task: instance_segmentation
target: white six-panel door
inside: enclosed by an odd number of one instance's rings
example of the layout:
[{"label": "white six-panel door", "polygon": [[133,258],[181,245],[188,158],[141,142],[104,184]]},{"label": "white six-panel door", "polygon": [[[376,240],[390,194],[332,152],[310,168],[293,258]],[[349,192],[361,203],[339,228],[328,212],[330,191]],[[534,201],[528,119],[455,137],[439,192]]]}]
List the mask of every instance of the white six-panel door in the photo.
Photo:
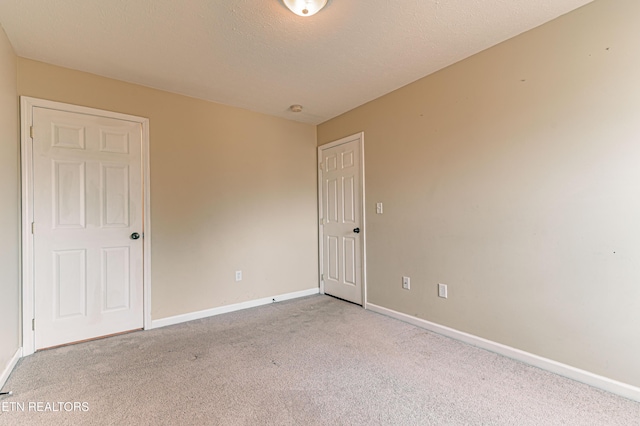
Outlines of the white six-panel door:
[{"label": "white six-panel door", "polygon": [[142,241],[143,219],[141,160],[141,124],[124,120],[37,107],[33,111],[33,237],[35,321],[35,349],[44,348],[140,328],[143,324],[143,246]]},{"label": "white six-panel door", "polygon": [[357,135],[324,148],[320,147],[321,204],[322,276],[325,293],[362,305],[363,301],[362,280],[363,271],[362,258],[362,228],[361,155],[361,136]]}]

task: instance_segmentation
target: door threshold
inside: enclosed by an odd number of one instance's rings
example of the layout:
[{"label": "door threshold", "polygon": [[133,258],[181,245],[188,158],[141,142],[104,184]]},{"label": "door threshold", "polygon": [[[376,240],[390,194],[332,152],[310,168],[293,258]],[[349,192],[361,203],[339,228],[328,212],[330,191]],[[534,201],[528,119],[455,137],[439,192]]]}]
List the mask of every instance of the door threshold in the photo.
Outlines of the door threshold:
[{"label": "door threshold", "polygon": [[358,306],[363,307],[363,305],[358,303],[347,300],[327,293],[324,293],[325,295],[341,301],[345,302]]},{"label": "door threshold", "polygon": [[77,341],[48,347],[44,348],[36,349],[36,353],[37,352],[65,347],[88,342],[95,341],[117,336],[128,334],[144,330],[141,328],[138,329],[129,330],[125,331],[96,337]]}]

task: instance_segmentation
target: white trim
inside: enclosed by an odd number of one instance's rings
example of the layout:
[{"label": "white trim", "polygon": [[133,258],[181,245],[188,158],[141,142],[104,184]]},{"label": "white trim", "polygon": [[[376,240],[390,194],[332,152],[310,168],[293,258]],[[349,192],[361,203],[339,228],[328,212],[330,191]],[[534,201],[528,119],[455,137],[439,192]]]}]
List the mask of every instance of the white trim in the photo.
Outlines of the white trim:
[{"label": "white trim", "polygon": [[322,154],[319,146],[317,150],[318,166],[318,173],[317,177],[318,190],[317,194],[318,204],[318,259],[319,265],[318,272],[319,294],[325,294],[324,289],[324,280],[322,279],[324,267],[323,266],[323,244],[324,232],[323,227],[324,225],[323,220],[323,208],[322,175]]},{"label": "white trim", "polygon": [[149,143],[150,139],[149,126],[149,120],[145,118],[142,122],[142,139],[143,143],[142,156],[143,192],[143,290],[143,326],[145,330],[150,329],[152,320],[151,313],[151,288],[151,213],[150,209],[151,203],[150,196],[151,192]]},{"label": "white trim", "polygon": [[367,301],[367,287],[366,262],[367,258],[366,254],[367,240],[366,214],[365,179],[365,171],[364,132],[360,132],[360,139],[361,142],[360,147],[361,159],[360,163],[361,167],[361,177],[360,181],[361,185],[361,203],[362,237],[361,257],[362,267],[361,275],[362,279],[362,305],[364,309],[367,309],[368,302]]},{"label": "white trim", "polygon": [[321,278],[324,269],[323,246],[324,239],[323,226],[323,208],[322,199],[323,195],[322,180],[322,170],[321,166],[322,160],[322,151],[328,149],[356,140],[360,140],[360,187],[361,199],[360,218],[362,231],[361,246],[361,269],[362,291],[362,305],[366,310],[367,304],[366,267],[366,239],[367,229],[366,224],[365,199],[365,171],[364,138],[364,132],[360,132],[317,147],[318,163],[318,236],[319,258],[319,273],[318,277],[320,290],[320,294],[324,294],[324,282]]},{"label": "white trim", "polygon": [[143,317],[144,329],[148,328],[151,321],[151,255],[150,246],[151,242],[150,213],[149,119],[115,112],[68,104],[41,99],[21,96],[21,171],[22,193],[22,333],[23,341],[22,356],[27,356],[35,353],[35,334],[31,327],[35,309],[33,273],[33,240],[30,227],[33,220],[33,178],[32,147],[30,133],[30,128],[33,121],[33,108],[38,107],[105,117],[140,123],[142,128],[142,144],[143,206],[144,213],[143,236],[144,255],[143,262]]},{"label": "white trim", "polygon": [[369,303],[367,308],[372,311],[416,326],[472,345],[507,357],[594,387],[636,401],[640,401],[640,388],[602,376],[565,364],[524,351],[470,334],[415,317],[373,304]]},{"label": "white trim", "polygon": [[190,321],[214,316],[269,304],[282,301],[314,295],[319,293],[319,288],[311,288],[311,289],[258,299],[248,301],[209,309],[155,320],[151,321],[151,328],[153,329],[182,323]]},{"label": "white trim", "polygon": [[30,225],[33,221],[33,211],[32,196],[33,192],[32,181],[32,148],[30,141],[30,128],[32,121],[32,104],[29,98],[21,97],[21,167],[22,207],[21,211],[22,219],[21,225],[22,231],[22,331],[23,355],[30,355],[35,351],[34,340],[34,334],[30,327],[34,312],[33,269],[33,243]]},{"label": "white trim", "polygon": [[0,376],[0,389],[2,389],[16,365],[19,360],[22,356],[22,348],[20,347],[8,363]]}]

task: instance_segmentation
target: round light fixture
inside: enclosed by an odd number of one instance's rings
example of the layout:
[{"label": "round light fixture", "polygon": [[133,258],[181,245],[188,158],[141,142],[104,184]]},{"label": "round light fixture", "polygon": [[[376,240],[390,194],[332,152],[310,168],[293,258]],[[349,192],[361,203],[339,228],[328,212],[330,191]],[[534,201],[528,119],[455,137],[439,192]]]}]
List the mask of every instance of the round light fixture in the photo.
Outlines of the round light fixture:
[{"label": "round light fixture", "polygon": [[295,113],[298,113],[302,111],[303,109],[304,108],[300,105],[296,104],[290,106],[290,110]]},{"label": "round light fixture", "polygon": [[318,12],[327,4],[327,0],[283,0],[283,2],[291,11],[297,15],[305,17],[314,15]]}]

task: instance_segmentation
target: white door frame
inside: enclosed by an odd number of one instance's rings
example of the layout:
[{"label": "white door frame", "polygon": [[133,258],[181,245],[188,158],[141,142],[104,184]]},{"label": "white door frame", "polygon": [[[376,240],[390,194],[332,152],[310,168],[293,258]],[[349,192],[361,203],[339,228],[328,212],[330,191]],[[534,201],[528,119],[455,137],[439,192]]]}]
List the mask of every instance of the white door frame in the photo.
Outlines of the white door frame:
[{"label": "white door frame", "polygon": [[364,132],[360,132],[353,135],[345,137],[318,147],[318,231],[319,253],[319,267],[318,276],[320,291],[321,294],[325,294],[322,276],[324,268],[324,244],[323,221],[323,202],[322,198],[323,194],[322,179],[322,151],[346,143],[359,139],[360,143],[360,192],[361,196],[360,221],[362,230],[361,233],[361,260],[362,294],[363,308],[367,310],[366,248],[366,233],[367,235],[365,204],[365,178]]},{"label": "white door frame", "polygon": [[34,266],[34,249],[32,229],[33,215],[33,150],[31,134],[31,129],[33,114],[33,108],[37,107],[124,120],[141,124],[142,130],[142,157],[143,221],[143,318],[144,329],[151,329],[151,241],[150,218],[150,184],[149,161],[149,119],[130,115],[29,97],[21,96],[21,141],[22,223],[21,229],[22,237],[22,337],[23,357],[35,353],[35,333],[32,327],[32,322],[35,317]]}]

